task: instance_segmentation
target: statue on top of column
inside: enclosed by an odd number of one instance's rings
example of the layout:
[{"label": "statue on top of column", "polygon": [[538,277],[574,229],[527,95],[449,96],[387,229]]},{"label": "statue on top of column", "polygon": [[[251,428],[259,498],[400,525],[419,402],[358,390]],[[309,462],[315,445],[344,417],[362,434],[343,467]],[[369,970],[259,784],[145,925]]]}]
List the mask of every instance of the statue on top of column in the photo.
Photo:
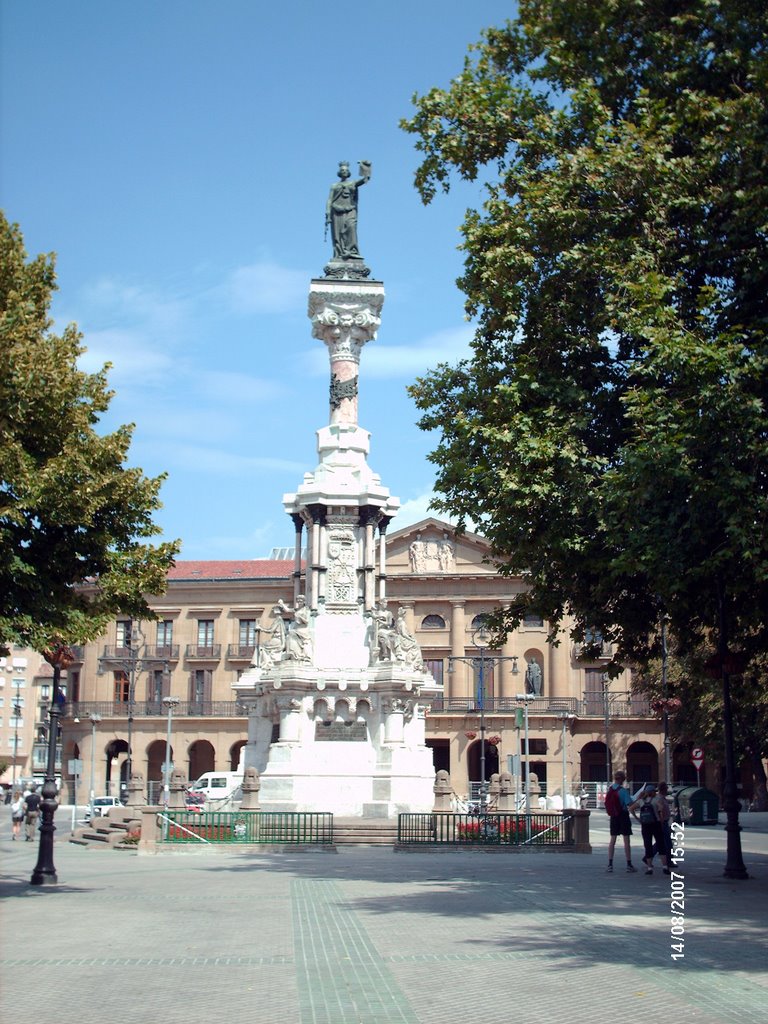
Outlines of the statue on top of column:
[{"label": "statue on top of column", "polygon": [[358,210],[358,189],[370,180],[372,167],[370,161],[361,161],[359,165],[359,177],[352,181],[349,162],[343,160],[339,165],[338,176],[340,180],[331,186],[326,206],[325,222],[326,234],[330,226],[333,246],[333,256],[331,261],[325,268],[325,276],[337,278],[357,278],[366,277],[371,273],[360,254],[357,230]]}]

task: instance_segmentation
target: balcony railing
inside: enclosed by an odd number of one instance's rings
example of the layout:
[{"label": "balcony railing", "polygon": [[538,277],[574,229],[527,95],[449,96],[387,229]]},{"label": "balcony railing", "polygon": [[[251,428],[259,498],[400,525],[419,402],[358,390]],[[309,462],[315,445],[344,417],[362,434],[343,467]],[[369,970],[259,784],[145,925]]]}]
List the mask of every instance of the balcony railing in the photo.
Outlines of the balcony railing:
[{"label": "balcony railing", "polygon": [[114,662],[119,664],[128,663],[135,663],[136,667],[140,668],[169,661],[177,661],[179,657],[179,645],[169,644],[171,645],[144,645],[140,648],[133,648],[123,645],[105,645],[99,661],[106,662]]},{"label": "balcony railing", "polygon": [[189,659],[197,659],[210,660],[219,659],[221,655],[221,644],[210,644],[208,645],[186,645],[186,657]]},{"label": "balcony railing", "polygon": [[[582,717],[605,717],[606,705],[604,695],[586,693],[583,698],[556,698],[538,697],[528,701],[529,715],[558,715],[564,711]],[[610,718],[655,717],[646,698],[638,697],[628,694],[609,694],[608,711]],[[478,714],[481,706],[476,699],[442,697],[432,702],[430,714]],[[514,698],[486,698],[483,703],[484,714],[508,714],[523,705]]]},{"label": "balcony railing", "polygon": [[237,660],[250,661],[255,651],[255,644],[228,644],[227,657],[231,660]]},{"label": "balcony railing", "polygon": [[[173,717],[219,717],[223,718],[234,717],[246,717],[246,712],[243,706],[236,701],[183,701],[173,708]],[[96,702],[79,702],[67,705],[64,712],[64,717],[71,720],[78,717],[82,723],[87,724],[90,714],[98,714],[103,719],[128,719],[128,702],[98,701]],[[134,701],[132,705],[132,715],[134,719],[148,717],[166,717],[168,712],[161,699],[155,701]]]},{"label": "balcony railing", "polygon": [[574,644],[572,653],[574,661],[593,662],[604,660],[609,660],[613,657],[614,651],[614,645],[608,642],[601,642],[598,644],[588,645]]},{"label": "balcony railing", "polygon": [[144,649],[143,655],[144,660],[171,661],[176,661],[179,657],[179,644],[164,644],[162,645],[146,645]]}]

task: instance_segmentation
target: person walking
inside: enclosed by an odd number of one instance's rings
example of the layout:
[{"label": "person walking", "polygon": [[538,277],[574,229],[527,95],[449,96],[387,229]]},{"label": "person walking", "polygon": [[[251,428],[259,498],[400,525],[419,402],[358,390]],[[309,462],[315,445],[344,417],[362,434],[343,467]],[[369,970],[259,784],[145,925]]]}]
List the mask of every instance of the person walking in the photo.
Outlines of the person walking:
[{"label": "person walking", "polygon": [[35,785],[32,785],[25,801],[26,807],[26,841],[32,841],[35,837],[35,833],[39,816],[41,798]]},{"label": "person walking", "polygon": [[[626,776],[623,771],[617,771],[614,775],[614,781],[608,791],[605,803],[610,816],[610,835],[607,872],[613,872],[613,857],[617,838],[622,835],[626,860],[626,871],[633,874],[637,869],[633,866],[631,858],[630,838],[632,831],[629,809],[633,802],[631,794],[624,786]],[[611,812],[613,807],[617,808],[615,813]]]},{"label": "person walking", "polygon": [[659,818],[656,806],[657,788],[649,784],[641,793],[638,800],[631,805],[630,810],[635,818],[639,821],[644,845],[644,853],[643,862],[646,866],[645,875],[652,875],[654,854],[658,851],[661,857],[664,872],[669,874],[668,859],[666,853],[666,846],[661,822]]},{"label": "person walking", "polygon": [[21,792],[16,791],[13,796],[11,804],[12,834],[12,840],[16,840],[20,834],[21,824],[24,820],[25,814],[25,802]]}]

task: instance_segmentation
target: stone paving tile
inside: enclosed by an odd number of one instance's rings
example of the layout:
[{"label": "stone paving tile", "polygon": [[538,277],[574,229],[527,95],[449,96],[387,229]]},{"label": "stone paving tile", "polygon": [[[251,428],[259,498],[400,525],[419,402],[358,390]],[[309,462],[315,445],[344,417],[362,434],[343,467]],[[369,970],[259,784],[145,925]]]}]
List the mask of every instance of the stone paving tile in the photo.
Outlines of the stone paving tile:
[{"label": "stone paving tile", "polygon": [[[56,843],[59,885],[32,889],[27,883],[37,852],[30,844],[11,844],[0,827],[0,975],[2,1024],[37,1024],[43,1018],[62,1024],[102,1024],[118,1006],[132,1024],[190,1024],[219,1015],[231,1024],[434,1024],[480,1019],[486,1024],[549,1024],[556,1020],[592,1024],[606,1005],[627,1024],[766,1024],[768,1020],[765,913],[768,891],[768,835],[744,835],[753,881],[733,883],[722,878],[722,834],[710,829],[691,837],[685,868],[686,898],[685,961],[669,960],[669,880],[660,875],[605,875],[603,856],[400,854],[378,850],[345,851],[336,856],[320,853],[138,857],[111,852],[95,853]],[[33,970],[35,986],[17,985],[15,980]]]}]

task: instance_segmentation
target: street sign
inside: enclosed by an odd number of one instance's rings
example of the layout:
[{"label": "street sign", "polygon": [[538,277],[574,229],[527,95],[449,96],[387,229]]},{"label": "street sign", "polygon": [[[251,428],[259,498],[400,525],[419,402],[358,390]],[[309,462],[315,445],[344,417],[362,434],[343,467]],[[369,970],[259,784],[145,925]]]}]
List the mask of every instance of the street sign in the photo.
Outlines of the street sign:
[{"label": "street sign", "polygon": [[696,747],[691,750],[691,764],[698,770],[700,770],[704,762],[704,752],[702,748]]},{"label": "street sign", "polygon": [[83,772],[83,763],[82,759],[77,759],[73,758],[68,760],[68,766],[69,774],[75,776],[80,776]]},{"label": "street sign", "polygon": [[164,775],[167,772],[172,772],[174,768],[173,762],[169,763],[165,762],[161,766],[161,771]]}]

